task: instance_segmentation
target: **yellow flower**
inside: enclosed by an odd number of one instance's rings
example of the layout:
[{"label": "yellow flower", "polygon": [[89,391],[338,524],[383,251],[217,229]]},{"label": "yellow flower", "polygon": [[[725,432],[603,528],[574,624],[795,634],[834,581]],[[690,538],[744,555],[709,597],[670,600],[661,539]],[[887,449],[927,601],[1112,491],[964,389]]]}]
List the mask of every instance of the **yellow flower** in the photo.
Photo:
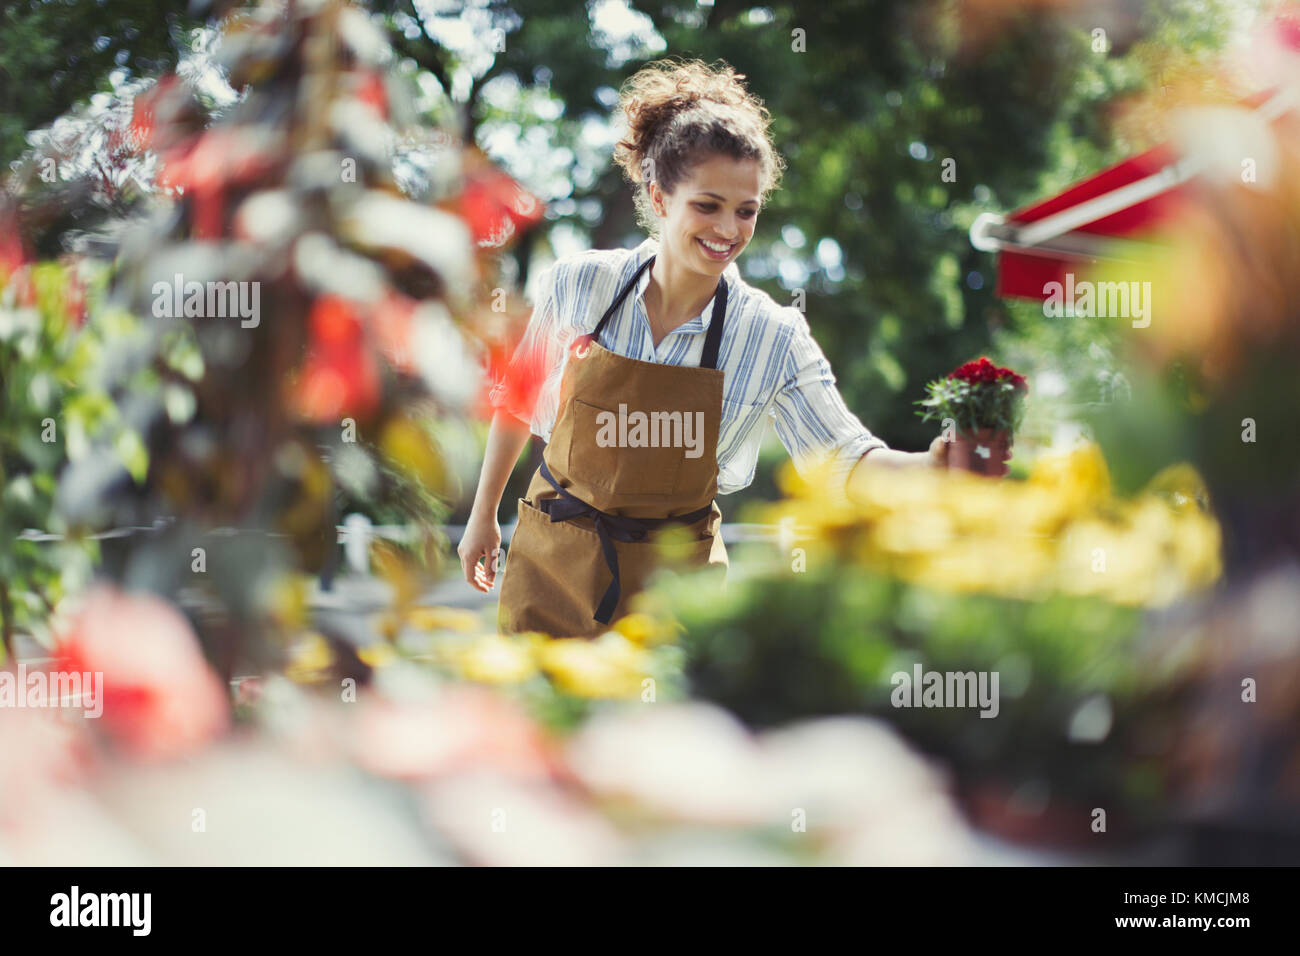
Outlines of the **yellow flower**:
[{"label": "yellow flower", "polygon": [[781,482],[794,496],[767,513],[771,521],[793,523],[838,548],[840,554],[877,571],[938,589],[996,594],[1027,599],[1053,592],[1098,596],[1125,605],[1160,605],[1214,581],[1221,571],[1219,526],[1199,505],[1207,499],[1199,475],[1188,465],[1176,465],[1159,474],[1142,494],[1128,501],[1114,498],[1104,457],[1094,443],[1084,443],[1064,455],[1039,458],[1026,481],[995,481],[961,472],[882,468],[866,471],[855,479],[853,504],[841,505],[825,486],[826,472],[817,470],[800,479],[786,475]]},{"label": "yellow flower", "polygon": [[436,445],[426,430],[409,417],[399,417],[391,420],[386,424],[380,437],[379,444],[384,454],[401,468],[405,473],[418,480],[436,493],[447,493],[447,470]]},{"label": "yellow flower", "polygon": [[592,698],[630,698],[639,695],[649,666],[648,652],[632,643],[617,631],[611,631],[594,640],[575,638],[553,640],[538,648],[538,658],[541,666],[560,689],[577,696]]},{"label": "yellow flower", "polygon": [[388,643],[377,643],[358,650],[358,657],[368,666],[375,669],[379,669],[387,666],[397,659],[397,652]]},{"label": "yellow flower", "polygon": [[277,577],[270,587],[267,595],[270,615],[280,627],[287,631],[295,630],[304,626],[308,620],[310,580],[307,576],[296,574],[284,574]]},{"label": "yellow flower", "polygon": [[911,513],[897,513],[884,516],[874,525],[873,538],[878,547],[888,552],[934,552],[949,547],[955,538],[952,520],[946,513],[934,508],[928,508]]},{"label": "yellow flower", "polygon": [[476,637],[460,649],[457,659],[459,673],[468,680],[485,683],[500,684],[517,684],[532,678],[538,671],[534,657],[532,644],[528,640],[492,634]]},{"label": "yellow flower", "polygon": [[989,538],[975,536],[962,538],[943,550],[932,553],[916,563],[914,570],[903,576],[917,583],[943,590],[971,593],[994,593],[1009,597],[1030,598],[1038,594],[1055,566],[1055,553],[1041,542],[1033,539]]},{"label": "yellow flower", "polygon": [[290,650],[289,661],[284,674],[291,680],[301,683],[313,682],[323,678],[334,663],[334,654],[328,642],[320,633],[308,632],[299,639]]},{"label": "yellow flower", "polygon": [[1063,455],[1044,456],[1035,462],[1028,479],[1029,486],[1051,489],[1062,503],[1064,512],[1072,514],[1102,504],[1110,497],[1111,485],[1108,469],[1100,449],[1095,443],[1085,442]]},{"label": "yellow flower", "polygon": [[479,614],[469,610],[443,607],[414,607],[409,612],[406,619],[409,626],[422,631],[438,631],[447,630],[465,633],[475,633],[482,628]]},{"label": "yellow flower", "polygon": [[1134,529],[1131,522],[1088,519],[1073,523],[1061,541],[1058,583],[1060,590],[1068,593],[1103,597],[1120,604],[1138,605],[1147,603],[1157,591],[1162,570],[1161,532],[1147,520],[1145,532]]},{"label": "yellow flower", "polygon": [[624,616],[614,623],[613,628],[633,644],[647,647],[676,641],[679,627],[672,621],[657,618],[650,614],[642,612],[634,612]]}]

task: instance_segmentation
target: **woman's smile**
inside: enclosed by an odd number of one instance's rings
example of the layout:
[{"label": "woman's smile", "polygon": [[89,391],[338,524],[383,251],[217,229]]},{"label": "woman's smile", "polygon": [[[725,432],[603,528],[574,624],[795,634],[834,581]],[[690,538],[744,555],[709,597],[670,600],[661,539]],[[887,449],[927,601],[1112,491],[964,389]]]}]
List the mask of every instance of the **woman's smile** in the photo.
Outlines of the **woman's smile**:
[{"label": "woman's smile", "polygon": [[726,260],[740,243],[736,242],[728,242],[716,240],[707,240],[696,237],[696,241],[703,250],[705,255],[709,258],[716,261]]}]

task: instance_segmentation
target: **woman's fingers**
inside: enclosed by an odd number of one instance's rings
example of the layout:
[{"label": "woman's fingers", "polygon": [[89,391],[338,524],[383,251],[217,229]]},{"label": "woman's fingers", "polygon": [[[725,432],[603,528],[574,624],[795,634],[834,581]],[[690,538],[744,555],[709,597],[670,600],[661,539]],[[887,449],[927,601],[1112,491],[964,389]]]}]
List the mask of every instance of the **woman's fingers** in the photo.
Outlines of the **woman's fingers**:
[{"label": "woman's fingers", "polygon": [[472,545],[459,552],[464,576],[468,584],[485,593],[491,589],[495,582],[500,561],[501,551],[499,546],[490,550],[485,547],[476,547]]},{"label": "woman's fingers", "polygon": [[476,585],[482,591],[486,592],[491,588],[494,577],[491,567],[491,563],[489,555],[485,552],[475,564],[475,573]]},{"label": "woman's fingers", "polygon": [[494,585],[499,567],[500,560],[502,552],[500,546],[497,547],[485,553],[483,561],[481,565],[483,577],[489,589]]},{"label": "woman's fingers", "polygon": [[482,569],[479,563],[485,552],[482,548],[468,548],[460,553],[463,573],[467,582],[479,590],[486,590],[480,579]]}]

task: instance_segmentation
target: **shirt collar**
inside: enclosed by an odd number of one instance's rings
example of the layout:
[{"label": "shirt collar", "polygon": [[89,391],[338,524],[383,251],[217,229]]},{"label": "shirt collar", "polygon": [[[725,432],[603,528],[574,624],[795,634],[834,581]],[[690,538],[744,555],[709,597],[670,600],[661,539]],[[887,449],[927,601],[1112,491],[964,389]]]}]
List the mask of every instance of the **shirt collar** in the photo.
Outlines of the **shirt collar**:
[{"label": "shirt collar", "polygon": [[[700,315],[689,320],[669,334],[686,333],[696,333],[707,330],[711,322],[716,294],[706,304]],[[734,259],[725,269],[723,275],[728,285],[728,311],[736,300],[740,280],[739,269]],[[640,267],[649,257],[657,252],[659,248],[658,240],[653,237],[647,237],[634,251],[635,267]],[[648,268],[640,278],[634,291],[636,297],[642,300],[650,279],[650,271]]]}]

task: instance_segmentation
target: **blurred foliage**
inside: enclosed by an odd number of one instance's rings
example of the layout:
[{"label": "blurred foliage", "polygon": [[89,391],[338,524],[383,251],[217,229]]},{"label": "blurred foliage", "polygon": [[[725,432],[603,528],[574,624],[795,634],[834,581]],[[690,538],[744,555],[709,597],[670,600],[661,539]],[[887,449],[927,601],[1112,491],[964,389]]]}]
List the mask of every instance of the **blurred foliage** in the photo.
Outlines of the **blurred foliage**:
[{"label": "blurred foliage", "polygon": [[[1198,479],[1188,468],[1173,468],[1136,499],[1115,498],[1097,448],[1085,446],[1065,457],[1041,457],[1025,482],[998,481],[957,473],[904,474],[883,468],[859,488],[854,502],[836,505],[818,480],[800,481],[786,469],[788,499],[767,515],[788,532],[788,558],[737,554],[723,595],[687,577],[667,579],[643,599],[642,610],[663,629],[681,628],[687,693],[724,705],[753,725],[767,726],[816,715],[864,712],[888,718],[918,744],[952,762],[965,786],[992,780],[1013,787],[1032,779],[1046,783],[1056,799],[1091,807],[1096,799],[1142,818],[1163,795],[1158,772],[1144,752],[1154,703],[1175,694],[1193,661],[1189,655],[1156,656],[1143,642],[1144,610],[1194,599],[1220,575],[1219,532]],[[926,671],[999,673],[1000,707],[996,720],[981,720],[973,707],[895,707],[891,677],[918,664]]]},{"label": "blurred foliage", "polygon": [[580,725],[596,702],[621,700],[648,703],[679,698],[682,651],[676,644],[677,632],[672,626],[643,614],[627,615],[597,640],[557,639],[538,633],[499,635],[486,615],[451,608],[414,607],[403,613],[385,611],[375,621],[374,634],[383,640],[360,650],[361,659],[380,668],[399,660],[432,662],[435,671],[445,677],[494,686],[521,702],[543,723],[555,730],[568,730]]},{"label": "blurred foliage", "polygon": [[[1204,277],[1150,337],[1137,340],[1106,324],[1045,321],[1039,308],[994,303],[991,260],[968,246],[970,220],[1055,190],[1145,142],[1140,121],[1112,128],[1106,106],[1222,43],[1227,3],[1146,3],[1094,53],[1086,17],[979,4],[854,2],[817,7],[636,3],[650,28],[630,40],[595,31],[568,3],[473,4],[453,15],[500,45],[488,53],[431,42],[415,3],[376,3],[392,36],[349,5],[260,6],[226,23],[213,57],[242,98],[218,108],[193,76],[169,75],[116,111],[120,170],[152,153],[159,167],[126,190],[109,174],[102,211],[150,215],[122,240],[108,293],[87,294],[68,266],[20,264],[0,292],[1,479],[0,612],[6,630],[35,629],[94,551],[80,534],[114,525],[153,524],[153,532],[105,545],[107,575],[185,607],[219,676],[280,668],[289,681],[331,689],[349,677],[401,699],[429,676],[496,685],[554,728],[574,729],[614,701],[713,699],[759,727],[819,714],[876,713],[952,764],[964,789],[989,784],[1067,809],[1114,806],[1121,825],[1142,826],[1173,805],[1180,771],[1213,797],[1229,782],[1262,780],[1294,740],[1293,700],[1270,712],[1268,747],[1225,734],[1200,748],[1189,728],[1223,726],[1221,700],[1238,700],[1240,673],[1277,673],[1280,599],[1244,604],[1202,627],[1199,601],[1220,575],[1220,526],[1208,509],[1228,501],[1227,533],[1254,556],[1294,531],[1295,496],[1296,443],[1282,440],[1296,406],[1294,290],[1295,204],[1290,193],[1192,224],[1170,274]],[[495,218],[465,198],[480,157],[508,139],[535,164],[515,172],[550,203],[551,252],[578,241],[606,247],[635,240],[629,196],[590,123],[607,116],[615,86],[644,60],[663,53],[727,58],[769,103],[790,171],[743,266],[780,300],[803,288],[813,328],[865,422],[895,444],[916,447],[930,434],[909,412],[919,383],[986,349],[1035,378],[1026,432],[1042,445],[1062,422],[1087,418],[1105,446],[1018,464],[1025,480],[999,483],[957,473],[872,473],[851,505],[782,470],[783,504],[760,515],[791,537],[777,562],[738,548],[726,592],[666,575],[636,613],[594,642],[497,635],[481,616],[424,605],[422,572],[446,551],[434,530],[463,479],[480,341],[492,342],[507,320],[484,311],[485,291],[522,282],[535,251],[528,240],[499,255],[528,222]],[[386,587],[374,613],[310,614],[316,574],[328,578],[339,517],[349,510],[415,529],[410,540],[373,543],[368,556]],[[891,676],[919,664],[927,671],[995,671],[1002,677],[999,719],[982,721],[974,709],[893,707]],[[263,313],[251,328],[227,316],[160,316],[158,285],[176,277],[256,283]],[[18,169],[26,222],[53,196],[66,212],[86,194],[31,180],[31,156]],[[37,214],[37,255],[46,255],[87,222]],[[417,706],[408,725],[367,742],[419,749],[433,720]],[[63,551],[19,538],[26,526],[73,536]],[[1242,418],[1268,426],[1272,442],[1243,447]],[[1208,677],[1211,705],[1186,710],[1190,681]],[[15,8],[27,33],[57,5]],[[48,60],[79,62],[75,45],[32,48]],[[1231,639],[1252,640],[1255,669],[1243,669]],[[461,130],[423,128],[430,115],[449,120],[459,103]],[[1150,623],[1181,614],[1195,624],[1162,632]],[[1279,284],[1229,281],[1258,267]],[[144,17],[139,5],[107,2],[94,7]],[[411,90],[433,77],[435,106]],[[791,50],[793,29],[805,30],[808,53]],[[1252,773],[1230,774],[1234,748]],[[51,418],[61,442],[39,440]]]},{"label": "blurred foliage", "polygon": [[[504,47],[475,78],[466,97],[469,121],[490,153],[498,130],[506,141],[544,142],[574,158],[581,176],[557,179],[552,215],[600,248],[635,240],[630,195],[615,169],[591,160],[581,136],[584,125],[607,114],[611,93],[642,61],[663,54],[725,59],[743,73],[773,114],[776,141],[790,165],[741,264],[749,278],[784,304],[803,288],[811,328],[833,362],[844,396],[869,427],[900,447],[923,447],[932,432],[910,414],[923,383],[989,348],[992,331],[1018,321],[993,299],[993,261],[970,246],[966,232],[977,213],[1011,209],[1076,180],[1141,144],[1113,135],[1104,106],[1154,83],[1168,68],[1169,57],[1154,57],[1153,46],[1171,45],[1187,57],[1205,56],[1223,42],[1229,3],[1147,2],[1132,21],[1113,10],[992,9],[988,5],[861,1],[815,5],[720,3],[692,10],[673,2],[632,4],[653,28],[621,43],[593,34],[568,3],[526,2],[482,8],[479,20],[505,34]],[[494,78],[514,76],[524,92],[498,106],[484,92]],[[1090,30],[1109,26],[1109,51],[1092,51]],[[559,119],[536,108],[542,95],[558,101]],[[807,53],[792,52],[792,30],[804,30]],[[530,154],[520,159],[540,178],[543,165]]]},{"label": "blurred foliage", "polygon": [[[1227,1],[1161,0],[1101,7],[860,0],[831,4],[634,2],[624,18],[605,19],[610,4],[589,4],[585,12],[562,0],[522,0],[432,8],[402,0],[373,0],[399,56],[428,78],[460,115],[461,138],[481,146],[550,204],[551,231],[560,247],[625,245],[637,239],[630,192],[610,158],[605,126],[616,89],[642,62],[664,54],[725,59],[741,71],[772,112],[777,142],[790,167],[742,263],[747,277],[785,304],[801,289],[812,330],[833,362],[844,396],[869,427],[898,447],[923,447],[932,431],[909,411],[924,382],[989,349],[998,330],[1034,339],[1039,353],[1029,375],[1045,367],[1069,373],[1067,330],[995,301],[993,260],[970,246],[966,232],[977,213],[1015,208],[1150,143],[1158,124],[1112,108],[1211,59],[1228,36],[1237,6]],[[61,6],[111,22],[106,57],[124,47],[143,64],[164,54],[156,4],[68,2],[21,10],[21,21],[33,32]],[[92,74],[96,31],[65,38],[59,48],[25,43],[26,75]],[[53,106],[18,115],[29,129],[58,115]],[[522,286],[535,246],[520,244],[514,265]],[[1096,356],[1086,355],[1079,376],[1109,371]],[[1093,29],[1106,30],[1105,51],[1094,50]],[[794,52],[796,30],[807,52]],[[198,4],[206,14],[226,5]]]},{"label": "blurred foliage", "polygon": [[68,463],[86,454],[90,435],[103,436],[123,478],[142,477],[145,464],[143,444],[93,374],[93,362],[106,341],[123,331],[110,319],[86,321],[103,288],[104,271],[85,265],[46,263],[0,272],[0,422],[0,594],[0,625],[6,652],[16,631],[39,631],[60,599],[89,580],[91,559],[98,554],[95,544],[83,539],[36,541],[24,533],[63,535],[71,530],[57,505],[57,476]]},{"label": "blurred foliage", "polygon": [[25,149],[27,132],[45,126],[90,96],[110,89],[109,74],[118,70],[137,77],[151,77],[175,65],[177,39],[198,22],[189,15],[190,0],[21,0],[5,4],[0,12],[0,163],[8,164]]},{"label": "blurred foliage", "polygon": [[[482,284],[494,285],[507,208],[461,202],[461,180],[483,174],[438,131],[423,125],[381,30],[354,5],[336,2],[287,11],[270,2],[231,18],[211,48],[212,61],[243,94],[215,116],[203,91],[204,74],[166,74],[130,104],[121,133],[132,152],[157,157],[147,216],[126,229],[96,321],[115,332],[101,341],[70,335],[88,366],[76,377],[95,382],[136,438],[125,466],[123,437],[104,427],[87,430],[84,454],[48,464],[60,522],[75,533],[144,525],[153,532],[116,540],[104,550],[104,572],[131,588],[155,591],[192,611],[205,652],[224,676],[284,661],[295,636],[306,625],[311,573],[328,584],[339,552],[336,527],[349,510],[405,527],[406,536],[371,545],[372,560],[399,609],[412,603],[447,551],[439,526],[457,473],[445,445],[479,396],[477,342],[495,319],[478,312]],[[423,154],[418,185],[399,181],[395,166],[414,149]],[[322,624],[332,647],[362,670],[344,636]],[[49,409],[62,422],[70,407],[52,395]],[[7,416],[5,433],[25,439]]]}]

